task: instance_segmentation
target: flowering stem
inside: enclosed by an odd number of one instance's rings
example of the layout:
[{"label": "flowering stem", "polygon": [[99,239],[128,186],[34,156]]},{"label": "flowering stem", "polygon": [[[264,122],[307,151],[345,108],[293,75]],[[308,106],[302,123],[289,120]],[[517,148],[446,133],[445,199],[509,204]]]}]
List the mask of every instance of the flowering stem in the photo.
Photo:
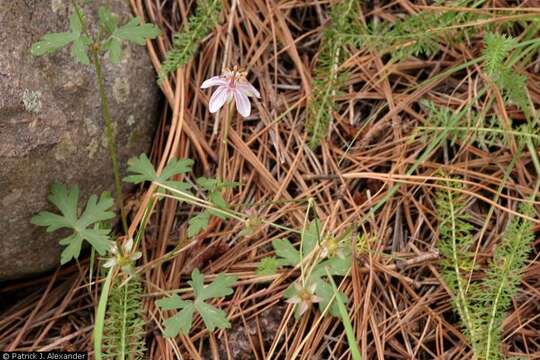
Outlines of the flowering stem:
[{"label": "flowering stem", "polygon": [[229,127],[231,126],[231,123],[233,111],[233,103],[231,102],[228,106],[226,112],[225,122],[223,130],[223,134],[220,152],[220,158],[221,156],[220,162],[218,165],[218,173],[221,178],[225,180],[225,169],[227,158],[227,147]]},{"label": "flowering stem", "polygon": [[[114,129],[110,113],[109,102],[105,91],[104,78],[99,53],[99,48],[95,45],[92,50],[92,61],[95,67],[97,78],[98,88],[101,104],[102,116],[104,121],[109,151],[111,158],[114,177],[116,206],[120,211],[122,223],[125,235],[128,233],[127,217],[123,206],[122,189],[120,177],[120,172],[117,147]],[[119,245],[119,252],[121,248]]]},{"label": "flowering stem", "polygon": [[222,141],[224,145],[226,145],[228,140],[228,134],[229,128],[231,124],[232,120],[233,106],[233,102],[230,102],[227,108],[226,122],[225,125],[224,130],[223,137]]}]

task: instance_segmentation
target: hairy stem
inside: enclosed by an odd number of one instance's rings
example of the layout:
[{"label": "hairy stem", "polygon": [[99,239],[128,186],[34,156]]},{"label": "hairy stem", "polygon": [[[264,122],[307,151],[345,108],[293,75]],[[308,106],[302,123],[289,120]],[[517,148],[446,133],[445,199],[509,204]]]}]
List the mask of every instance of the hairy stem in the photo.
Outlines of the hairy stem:
[{"label": "hairy stem", "polygon": [[[117,208],[120,210],[122,224],[125,234],[128,234],[128,229],[127,218],[123,204],[122,188],[121,183],[119,161],[115,133],[110,113],[109,101],[105,91],[104,77],[103,75],[101,62],[99,56],[99,50],[95,47],[92,52],[92,59],[96,71],[99,94],[101,101],[101,105],[102,115],[105,125],[107,139],[109,151],[111,158],[114,177],[115,189],[115,199]],[[118,248],[121,252],[121,247]]]}]

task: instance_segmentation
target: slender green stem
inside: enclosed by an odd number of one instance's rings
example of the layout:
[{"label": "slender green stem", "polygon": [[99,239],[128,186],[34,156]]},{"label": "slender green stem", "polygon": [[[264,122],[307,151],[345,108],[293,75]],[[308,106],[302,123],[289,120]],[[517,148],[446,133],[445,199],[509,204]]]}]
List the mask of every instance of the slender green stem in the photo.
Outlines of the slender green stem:
[{"label": "slender green stem", "polygon": [[101,101],[102,116],[104,121],[109,150],[111,158],[114,177],[116,206],[120,211],[122,223],[125,234],[128,234],[128,229],[127,218],[123,204],[122,187],[121,183],[119,162],[118,155],[115,132],[110,113],[109,102],[105,91],[104,78],[99,53],[99,49],[94,48],[92,52],[93,63],[96,71],[99,94]]}]

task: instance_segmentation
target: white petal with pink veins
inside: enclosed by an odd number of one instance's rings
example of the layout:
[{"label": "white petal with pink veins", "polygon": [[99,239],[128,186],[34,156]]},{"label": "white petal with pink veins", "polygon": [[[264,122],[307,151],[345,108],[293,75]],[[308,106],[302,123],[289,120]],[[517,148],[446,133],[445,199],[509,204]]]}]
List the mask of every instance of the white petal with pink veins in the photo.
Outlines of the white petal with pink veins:
[{"label": "white petal with pink veins", "polygon": [[213,113],[217,112],[225,103],[230,96],[229,92],[227,87],[223,86],[219,86],[216,90],[212,95],[209,102],[209,110],[212,114]]},{"label": "white petal with pink veins", "polygon": [[215,76],[211,78],[204,81],[201,86],[201,89],[205,89],[214,86],[220,86],[227,85],[227,80],[221,76]]},{"label": "white petal with pink veins", "polygon": [[251,84],[248,82],[244,82],[240,84],[237,84],[237,89],[243,92],[245,95],[250,96],[255,96],[256,98],[260,98],[260,94],[258,90]]},{"label": "white petal with pink veins", "polygon": [[238,111],[243,117],[247,117],[250,115],[251,111],[251,105],[249,100],[247,96],[241,91],[237,89],[234,94],[235,99],[236,103],[236,107]]}]

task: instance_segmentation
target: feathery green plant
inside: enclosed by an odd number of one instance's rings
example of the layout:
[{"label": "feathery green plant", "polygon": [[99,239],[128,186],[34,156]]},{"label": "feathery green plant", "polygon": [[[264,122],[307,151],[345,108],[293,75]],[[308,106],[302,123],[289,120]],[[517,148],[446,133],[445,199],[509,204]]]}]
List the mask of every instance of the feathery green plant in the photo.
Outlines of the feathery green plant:
[{"label": "feathery green plant", "polygon": [[213,29],[218,23],[220,14],[222,10],[222,4],[221,0],[197,0],[197,8],[194,14],[189,19],[187,26],[180,32],[173,35],[172,49],[167,53],[160,70],[159,77],[159,81],[165,80],[168,75],[179,67],[185,64],[194,56],[199,44]]},{"label": "feathery green plant", "polygon": [[[436,202],[439,225],[440,239],[438,243],[439,250],[443,258],[441,265],[443,270],[442,275],[453,297],[453,304],[462,321],[466,335],[475,350],[480,340],[476,316],[477,312],[472,309],[470,301],[470,285],[466,276],[472,269],[473,263],[472,248],[474,244],[472,233],[473,228],[469,221],[469,217],[465,208],[465,198],[451,188],[447,188],[437,194]],[[448,187],[457,187],[455,183],[448,181],[444,184]]]},{"label": "feathery green plant", "polygon": [[328,134],[328,130],[333,118],[333,112],[336,108],[335,97],[338,95],[340,87],[346,79],[346,74],[340,72],[339,67],[343,60],[347,42],[344,34],[352,32],[355,25],[355,21],[358,17],[357,7],[360,0],[340,0],[337,4],[333,5],[330,12],[330,22],[323,31],[319,56],[317,66],[315,70],[315,78],[313,84],[313,93],[308,105],[308,115],[306,126],[309,136],[309,145],[313,148],[317,147],[322,139]]},{"label": "feathery green plant", "polygon": [[507,61],[511,53],[517,46],[517,40],[509,36],[490,32],[485,35],[485,47],[484,52],[485,62],[484,67],[487,74],[501,90],[504,96],[506,101],[510,101],[517,105],[527,116],[530,115],[529,102],[526,90],[527,84],[527,77],[523,75],[518,74]]},{"label": "feathery green plant", "polygon": [[[444,184],[448,187],[439,192],[436,203],[439,222],[440,239],[438,246],[442,256],[442,275],[453,297],[453,303],[464,327],[464,332],[470,342],[476,359],[488,360],[502,359],[501,344],[502,323],[506,312],[510,308],[512,298],[517,292],[520,279],[534,236],[531,222],[516,216],[508,225],[501,242],[495,249],[493,258],[486,271],[486,277],[480,281],[470,281],[468,276],[473,269],[473,257],[472,248],[474,244],[472,233],[473,228],[466,212],[463,196],[455,193],[457,183],[448,181]],[[534,215],[531,206],[522,206],[521,211],[530,216]]]},{"label": "feathery green plant", "polygon": [[[467,28],[458,28],[448,29],[480,18],[478,14],[463,12],[449,9],[445,10],[429,11],[425,10],[398,20],[393,23],[384,23],[374,22],[369,24],[366,31],[352,35],[358,45],[364,45],[379,53],[391,50],[392,57],[396,62],[413,56],[431,56],[440,51],[441,43],[455,42],[463,38],[471,30]],[[443,5],[449,7],[479,6],[483,1],[477,1],[473,5],[471,0],[446,1],[438,0],[434,5]]]},{"label": "feathery green plant", "polygon": [[530,121],[517,127],[509,129],[503,128],[501,120],[495,115],[488,116],[471,110],[464,114],[460,118],[456,118],[456,113],[451,108],[440,106],[436,106],[433,102],[427,101],[420,102],[427,109],[427,123],[430,125],[417,127],[415,136],[419,135],[425,137],[430,135],[435,131],[440,131],[445,130],[450,143],[453,145],[459,142],[463,143],[468,142],[472,143],[476,142],[479,145],[485,147],[493,146],[506,147],[510,146],[510,139],[515,138],[520,146],[526,146],[529,142],[533,147],[540,146],[540,134],[537,123]]},{"label": "feathery green plant", "polygon": [[139,280],[135,277],[131,277],[123,283],[117,278],[111,289],[104,329],[103,357],[108,359],[123,360],[127,359],[132,360],[144,358],[145,345],[144,338],[145,333],[144,328],[142,301],[142,289]]},{"label": "feathery green plant", "polygon": [[[517,294],[522,272],[526,264],[526,260],[531,250],[531,245],[534,239],[532,223],[524,218],[514,217],[510,222],[506,229],[501,242],[495,250],[493,258],[487,270],[486,278],[482,282],[481,291],[476,297],[484,316],[481,320],[482,330],[481,347],[479,358],[490,360],[501,359],[502,327],[505,313],[509,310],[512,298]],[[521,213],[531,216],[535,213],[530,205],[525,205],[520,208]]]}]

